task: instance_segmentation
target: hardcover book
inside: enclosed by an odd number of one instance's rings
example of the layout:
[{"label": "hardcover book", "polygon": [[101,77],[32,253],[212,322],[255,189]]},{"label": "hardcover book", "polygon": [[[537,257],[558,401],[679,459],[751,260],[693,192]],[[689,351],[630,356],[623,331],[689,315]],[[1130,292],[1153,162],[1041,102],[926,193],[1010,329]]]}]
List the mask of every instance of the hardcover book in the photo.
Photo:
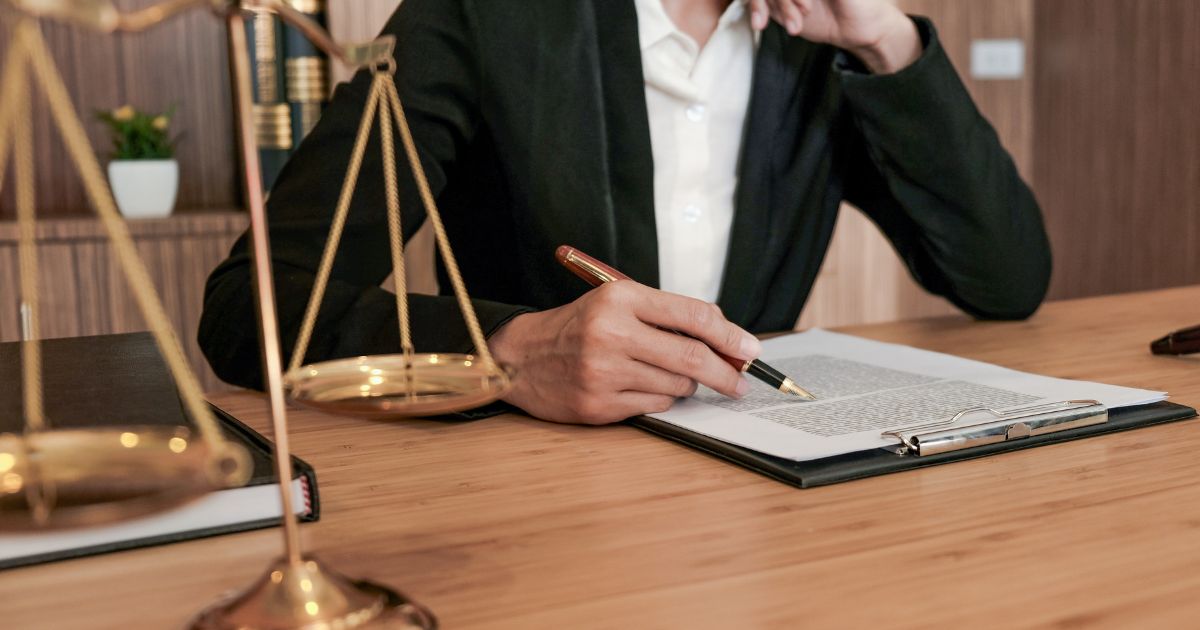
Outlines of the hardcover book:
[{"label": "hardcover book", "polygon": [[[185,413],[172,378],[149,333],[126,334],[46,340],[42,342],[45,415],[48,429],[134,425],[195,426]],[[269,440],[215,406],[213,410],[227,438],[241,443],[251,454],[254,469],[250,481],[243,487],[217,491],[175,509],[145,517],[105,526],[28,533],[0,533],[0,569],[10,568],[274,526],[280,522],[282,509],[272,463],[272,449]],[[0,434],[23,432],[20,342],[0,344]],[[319,515],[316,475],[310,465],[294,457],[293,510],[304,521],[315,521]]]}]

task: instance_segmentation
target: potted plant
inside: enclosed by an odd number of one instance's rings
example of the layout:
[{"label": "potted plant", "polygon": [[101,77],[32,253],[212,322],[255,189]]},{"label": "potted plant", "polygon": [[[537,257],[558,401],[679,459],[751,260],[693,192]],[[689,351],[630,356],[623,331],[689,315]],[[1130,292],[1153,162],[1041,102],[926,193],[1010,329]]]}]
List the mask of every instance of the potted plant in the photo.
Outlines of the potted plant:
[{"label": "potted plant", "polygon": [[168,132],[173,110],[158,114],[139,112],[128,104],[114,110],[97,112],[97,117],[106,124],[112,132],[113,144],[112,160],[108,166],[109,179],[116,202],[123,215],[129,218],[159,218],[168,216],[174,207],[178,186],[178,165],[173,156],[174,151],[173,142]]}]

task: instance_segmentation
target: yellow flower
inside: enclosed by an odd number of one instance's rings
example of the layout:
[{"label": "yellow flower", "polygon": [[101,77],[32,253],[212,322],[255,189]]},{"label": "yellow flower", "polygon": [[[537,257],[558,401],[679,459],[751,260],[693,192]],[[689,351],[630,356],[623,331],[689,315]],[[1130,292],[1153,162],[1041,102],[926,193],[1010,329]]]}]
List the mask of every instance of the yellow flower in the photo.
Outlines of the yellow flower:
[{"label": "yellow flower", "polygon": [[125,105],[112,112],[112,118],[117,121],[124,122],[132,120],[135,114],[135,111],[131,105]]},{"label": "yellow flower", "polygon": [[152,124],[153,128],[160,131],[164,131],[168,128],[169,121],[167,117],[162,115],[159,115],[153,119]]}]

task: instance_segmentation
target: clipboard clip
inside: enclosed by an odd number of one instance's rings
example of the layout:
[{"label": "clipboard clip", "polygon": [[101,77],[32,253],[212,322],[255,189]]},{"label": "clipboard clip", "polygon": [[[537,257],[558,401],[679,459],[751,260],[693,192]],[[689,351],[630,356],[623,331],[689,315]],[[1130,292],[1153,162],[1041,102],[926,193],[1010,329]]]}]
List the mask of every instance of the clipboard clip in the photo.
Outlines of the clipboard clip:
[{"label": "clipboard clip", "polygon": [[[903,427],[882,432],[881,437],[898,439],[901,443],[895,450],[898,454],[924,456],[1073,429],[1108,422],[1108,409],[1097,400],[1069,400],[1015,408],[1003,412],[987,407],[976,407],[963,410],[947,420]],[[986,413],[990,418],[969,424],[959,425],[967,417]]]}]

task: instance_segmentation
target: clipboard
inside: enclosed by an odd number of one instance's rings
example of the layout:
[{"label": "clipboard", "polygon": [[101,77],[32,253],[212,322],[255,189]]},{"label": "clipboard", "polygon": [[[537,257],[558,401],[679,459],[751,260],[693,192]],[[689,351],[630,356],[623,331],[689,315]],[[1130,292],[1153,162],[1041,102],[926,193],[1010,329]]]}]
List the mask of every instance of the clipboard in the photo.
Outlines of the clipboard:
[{"label": "clipboard", "polygon": [[[1183,420],[1196,417],[1196,409],[1167,402],[1107,410],[1093,401],[1064,401],[1051,408],[1024,408],[1003,413],[981,408],[963,410],[950,421],[904,427],[884,432],[896,434],[897,445],[809,461],[797,461],[776,457],[725,442],[646,416],[630,419],[631,425],[736,464],[795,487],[810,488],[971,459]],[[941,446],[927,449],[927,444]]]}]

